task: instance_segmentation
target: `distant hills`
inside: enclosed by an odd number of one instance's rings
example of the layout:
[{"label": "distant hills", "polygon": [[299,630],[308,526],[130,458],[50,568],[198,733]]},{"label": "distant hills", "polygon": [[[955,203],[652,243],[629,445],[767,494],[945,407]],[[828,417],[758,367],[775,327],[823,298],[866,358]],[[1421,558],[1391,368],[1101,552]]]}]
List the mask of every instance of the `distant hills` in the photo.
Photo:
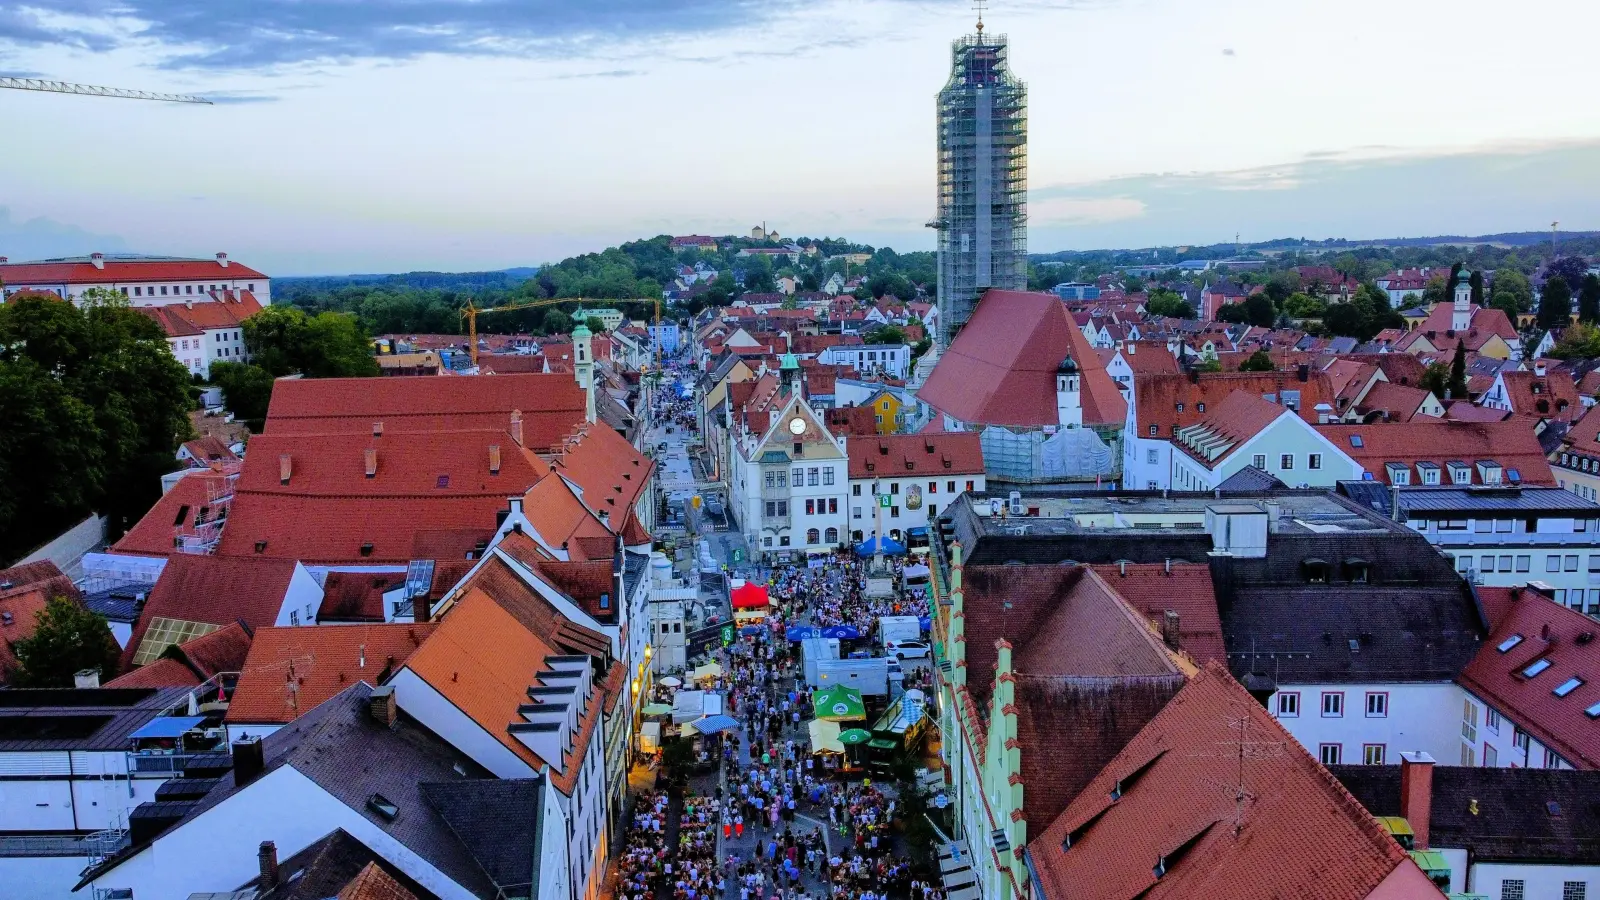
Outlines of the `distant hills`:
[{"label": "distant hills", "polygon": [[369,287],[377,285],[442,290],[477,290],[514,287],[537,274],[539,267],[525,266],[492,271],[454,273],[427,271],[416,271],[398,274],[355,274],[336,276],[280,276],[273,279],[275,292],[280,289],[297,289],[303,291],[330,291],[353,286]]}]

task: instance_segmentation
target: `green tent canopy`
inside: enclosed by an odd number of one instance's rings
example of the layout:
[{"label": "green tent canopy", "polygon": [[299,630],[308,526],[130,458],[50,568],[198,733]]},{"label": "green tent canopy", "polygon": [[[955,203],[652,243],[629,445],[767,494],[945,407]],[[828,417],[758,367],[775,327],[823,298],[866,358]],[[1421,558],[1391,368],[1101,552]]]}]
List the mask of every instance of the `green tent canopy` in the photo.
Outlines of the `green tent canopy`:
[{"label": "green tent canopy", "polygon": [[862,695],[859,690],[843,685],[837,685],[818,692],[814,697],[814,714],[817,719],[830,721],[865,720],[865,710]]},{"label": "green tent canopy", "polygon": [[839,741],[846,745],[856,745],[868,742],[872,737],[871,733],[867,730],[856,728],[843,731],[839,734]]}]

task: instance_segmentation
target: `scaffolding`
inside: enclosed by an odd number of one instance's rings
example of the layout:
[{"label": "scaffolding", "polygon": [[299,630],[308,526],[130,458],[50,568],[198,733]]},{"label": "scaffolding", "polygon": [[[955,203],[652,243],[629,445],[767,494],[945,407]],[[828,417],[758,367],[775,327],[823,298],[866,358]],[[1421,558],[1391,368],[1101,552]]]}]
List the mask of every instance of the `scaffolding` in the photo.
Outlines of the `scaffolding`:
[{"label": "scaffolding", "polygon": [[940,311],[941,345],[945,347],[971,316],[979,295],[989,287],[1024,291],[1027,285],[1026,196],[1026,87],[1007,68],[1007,37],[980,33],[953,41],[951,77],[937,97],[937,140],[938,212],[929,225],[938,231],[938,268],[937,300]]}]

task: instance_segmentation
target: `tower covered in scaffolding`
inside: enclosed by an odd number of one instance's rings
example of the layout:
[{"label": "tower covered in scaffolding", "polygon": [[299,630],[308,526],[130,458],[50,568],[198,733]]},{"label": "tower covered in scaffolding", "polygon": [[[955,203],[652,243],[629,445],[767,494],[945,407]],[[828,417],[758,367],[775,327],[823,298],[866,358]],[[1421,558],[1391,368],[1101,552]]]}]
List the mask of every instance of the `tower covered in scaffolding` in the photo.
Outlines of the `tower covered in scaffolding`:
[{"label": "tower covered in scaffolding", "polygon": [[984,35],[981,19],[976,33],[953,41],[951,75],[937,99],[938,209],[931,226],[938,231],[938,267],[937,296],[941,327],[940,343],[945,347],[971,316],[979,296],[989,287],[1024,291],[1027,286],[1026,243],[1026,87],[1008,69],[1006,36]]}]

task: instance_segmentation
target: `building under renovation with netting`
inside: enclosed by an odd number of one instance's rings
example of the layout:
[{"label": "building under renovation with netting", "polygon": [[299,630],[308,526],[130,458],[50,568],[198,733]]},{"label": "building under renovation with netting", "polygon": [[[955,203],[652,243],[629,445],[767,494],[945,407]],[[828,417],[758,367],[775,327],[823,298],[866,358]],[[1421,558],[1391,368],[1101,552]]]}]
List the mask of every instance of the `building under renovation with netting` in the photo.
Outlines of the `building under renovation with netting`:
[{"label": "building under renovation with netting", "polygon": [[1026,87],[1008,69],[1006,36],[983,35],[981,21],[977,33],[952,42],[952,74],[937,98],[938,211],[930,226],[938,230],[938,266],[937,297],[941,324],[940,345],[945,347],[971,316],[979,295],[989,288],[1024,290],[1027,285],[1026,240]]}]

